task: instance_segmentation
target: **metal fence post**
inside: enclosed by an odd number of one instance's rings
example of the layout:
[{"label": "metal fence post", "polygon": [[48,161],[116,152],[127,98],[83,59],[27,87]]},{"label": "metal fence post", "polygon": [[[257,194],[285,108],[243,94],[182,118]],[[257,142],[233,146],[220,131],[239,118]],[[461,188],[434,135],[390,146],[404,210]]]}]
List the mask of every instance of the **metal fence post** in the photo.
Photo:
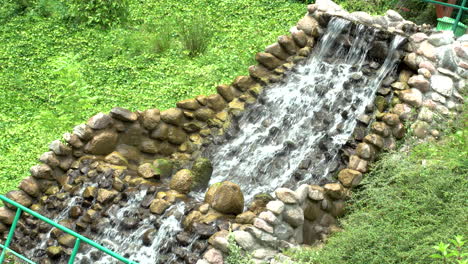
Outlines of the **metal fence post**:
[{"label": "metal fence post", "polygon": [[13,238],[16,227],[17,224],[22,212],[21,208],[17,208],[16,214],[11,226],[8,236],[1,254],[0,257],[0,264],[3,263],[6,254],[8,250],[8,248]]},{"label": "metal fence post", "polygon": [[71,255],[69,260],[68,264],[73,264],[74,262],[74,260],[76,256],[80,246],[81,240],[78,238],[77,238]]},{"label": "metal fence post", "polygon": [[[460,8],[457,15],[455,22],[452,28],[453,32],[455,33],[457,27],[460,20],[461,20],[462,12],[463,14],[463,10],[464,9]],[[466,0],[463,0],[461,6],[461,7],[465,7]]]}]

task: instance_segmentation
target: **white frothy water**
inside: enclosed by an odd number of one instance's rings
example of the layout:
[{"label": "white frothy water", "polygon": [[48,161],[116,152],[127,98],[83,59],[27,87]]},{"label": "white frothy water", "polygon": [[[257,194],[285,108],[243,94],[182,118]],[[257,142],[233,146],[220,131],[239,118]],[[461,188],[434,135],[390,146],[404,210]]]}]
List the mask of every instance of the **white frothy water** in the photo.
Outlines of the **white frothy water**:
[{"label": "white frothy water", "polygon": [[[104,230],[97,235],[92,237],[93,240],[114,251],[121,254],[125,253],[125,257],[138,263],[159,263],[161,256],[161,250],[167,247],[167,246],[178,232],[182,231],[181,222],[185,207],[184,202],[178,202],[167,209],[165,213],[161,217],[160,227],[156,230],[154,224],[157,218],[156,216],[151,214],[138,223],[136,229],[126,231],[126,217],[134,215],[140,207],[142,201],[146,195],[146,190],[142,190],[133,195],[132,198],[127,201],[127,205],[115,212],[110,211],[109,218],[110,224],[106,225]],[[90,259],[92,263],[100,264],[121,263],[110,256],[102,254],[102,257],[98,259],[93,259],[92,253],[97,251],[92,249],[88,251],[79,253],[76,258],[78,263],[85,263],[84,258]],[[144,246],[142,237],[151,230],[154,230],[155,234],[150,246]]]},{"label": "white frothy water", "polygon": [[239,122],[239,132],[233,139],[215,148],[211,158],[214,170],[210,184],[228,180],[239,184],[248,201],[256,194],[270,192],[291,180],[303,161],[307,159],[311,160],[311,165],[297,182],[313,182],[329,175],[339,150],[352,134],[356,125],[356,117],[364,111],[366,106],[374,101],[375,93],[383,79],[394,69],[398,56],[394,56],[397,48],[404,38],[396,36],[391,45],[387,58],[375,75],[368,77],[362,72],[363,65],[377,31],[362,25],[357,26],[354,33],[355,37],[348,50],[342,41],[337,42],[337,38],[349,28],[350,22],[342,19],[333,18],[330,22],[326,33],[305,66],[300,66],[285,82],[267,88],[257,104],[243,116]]}]

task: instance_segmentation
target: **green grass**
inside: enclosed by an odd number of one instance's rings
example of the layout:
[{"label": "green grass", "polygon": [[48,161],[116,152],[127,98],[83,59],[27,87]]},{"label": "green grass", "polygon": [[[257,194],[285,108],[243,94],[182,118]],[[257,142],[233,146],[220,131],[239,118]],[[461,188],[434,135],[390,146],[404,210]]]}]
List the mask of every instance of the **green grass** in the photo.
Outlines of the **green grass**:
[{"label": "green grass", "polygon": [[344,231],[334,234],[321,250],[301,250],[291,253],[298,263],[338,264],[343,263],[363,264],[398,263],[440,263],[428,257],[436,252],[432,247],[441,242],[447,242],[456,235],[467,237],[468,201],[468,119],[466,110],[464,115],[449,132],[451,136],[446,137],[442,142],[416,145],[409,153],[390,153],[385,155],[376,163],[372,172],[366,175],[362,188],[355,192],[351,202],[350,211],[341,221]]},{"label": "green grass", "polygon": [[[290,0],[221,0],[217,1],[205,0],[184,1],[162,0],[131,0],[130,5],[130,17],[127,25],[107,30],[80,26],[64,22],[58,15],[48,13],[48,17],[39,16],[33,9],[19,15],[11,15],[8,4],[0,8],[0,194],[15,189],[21,179],[27,176],[29,168],[36,163],[38,156],[47,150],[48,143],[72,129],[74,125],[85,122],[89,117],[100,111],[108,111],[116,105],[134,110],[153,108],[166,109],[174,106],[177,101],[198,95],[215,93],[215,85],[231,82],[236,76],[248,74],[247,67],[254,63],[254,54],[275,41],[279,35],[285,34],[306,12],[305,4]],[[180,27],[182,23],[190,23],[188,14],[197,14],[207,23],[212,33],[206,50],[199,56],[191,57],[180,41]]]}]

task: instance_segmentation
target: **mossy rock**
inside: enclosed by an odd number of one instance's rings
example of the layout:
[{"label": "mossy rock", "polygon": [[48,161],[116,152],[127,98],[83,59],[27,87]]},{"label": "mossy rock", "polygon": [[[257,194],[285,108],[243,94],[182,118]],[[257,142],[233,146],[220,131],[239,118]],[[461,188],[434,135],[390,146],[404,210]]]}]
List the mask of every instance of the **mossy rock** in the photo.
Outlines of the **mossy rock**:
[{"label": "mossy rock", "polygon": [[173,165],[172,161],[171,161],[167,159],[158,159],[153,162],[154,170],[157,175],[160,175],[161,178],[166,178],[171,176],[172,175]]},{"label": "mossy rock", "polygon": [[377,96],[375,99],[374,103],[376,107],[380,112],[384,112],[384,110],[385,110],[387,106],[387,102],[385,98],[386,97],[381,96]]},{"label": "mossy rock", "polygon": [[210,160],[206,158],[198,158],[195,162],[192,167],[192,171],[194,176],[193,187],[193,189],[200,189],[205,188],[208,184],[212,175],[213,169],[213,167]]}]

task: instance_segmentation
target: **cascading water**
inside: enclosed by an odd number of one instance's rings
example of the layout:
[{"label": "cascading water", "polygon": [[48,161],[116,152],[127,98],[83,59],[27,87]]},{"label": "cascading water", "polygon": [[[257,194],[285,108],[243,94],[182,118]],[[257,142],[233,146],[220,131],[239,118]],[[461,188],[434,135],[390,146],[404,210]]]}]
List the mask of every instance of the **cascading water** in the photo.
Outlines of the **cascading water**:
[{"label": "cascading water", "polygon": [[[325,179],[339,166],[339,151],[350,137],[356,125],[356,118],[373,101],[375,93],[383,79],[391,72],[399,58],[396,54],[403,37],[395,36],[389,48],[387,58],[379,64],[369,59],[369,51],[378,32],[374,29],[360,25],[354,25],[350,22],[339,18],[334,18],[329,22],[327,33],[322,37],[310,59],[302,66],[297,67],[283,82],[267,88],[255,104],[243,114],[237,122],[237,134],[222,145],[214,145],[208,148],[205,154],[211,158],[214,169],[210,184],[229,180],[239,184],[247,200],[251,200],[255,194],[268,192],[290,183],[315,182]],[[141,206],[148,198],[153,199],[156,193],[135,189],[126,191],[126,198],[106,208],[106,214],[95,227],[96,231],[85,234],[94,240],[138,263],[177,263],[182,257],[173,252],[174,238],[182,229],[181,221],[186,210],[185,202],[178,201],[159,216],[149,213],[148,206]],[[76,263],[119,263],[113,259],[89,247],[83,249],[77,257]],[[198,237],[194,235],[185,242],[184,250],[189,253]],[[58,215],[58,221],[69,213],[67,208]],[[68,201],[69,208],[77,202],[78,197]],[[190,194],[196,198],[202,197],[203,193]],[[80,193],[90,184],[82,186]],[[205,249],[197,249],[200,254]],[[43,241],[48,241],[48,236]]]},{"label": "cascading water", "polygon": [[227,180],[239,184],[248,201],[256,194],[269,192],[292,181],[301,183],[306,182],[310,183],[325,178],[338,167],[339,151],[352,134],[356,124],[356,117],[364,111],[365,107],[373,101],[375,93],[383,79],[393,70],[398,59],[395,53],[403,38],[397,35],[393,40],[386,59],[381,66],[375,62],[367,63],[370,68],[378,69],[372,73],[362,71],[377,30],[361,25],[355,26],[349,21],[333,17],[329,24],[327,32],[323,37],[308,62],[299,68],[282,83],[269,87],[255,105],[242,116],[238,122],[238,134],[228,141],[209,150],[214,169],[210,184]]}]

